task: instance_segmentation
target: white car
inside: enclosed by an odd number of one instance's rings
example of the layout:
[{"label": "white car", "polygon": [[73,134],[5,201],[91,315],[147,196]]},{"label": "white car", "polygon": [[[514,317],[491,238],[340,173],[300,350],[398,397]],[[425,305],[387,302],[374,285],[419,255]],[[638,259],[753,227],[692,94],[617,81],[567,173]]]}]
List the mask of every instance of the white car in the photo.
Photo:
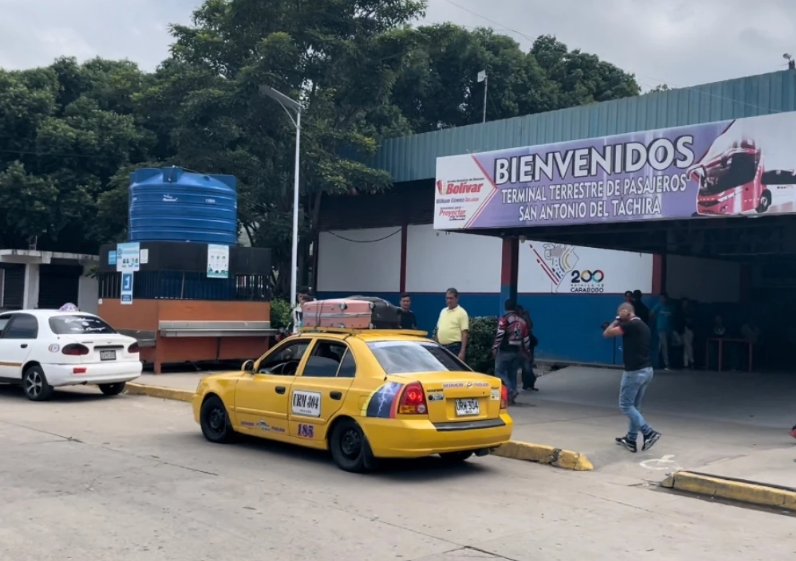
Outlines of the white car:
[{"label": "white car", "polygon": [[22,310],[0,314],[0,382],[21,384],[28,398],[34,401],[44,401],[52,397],[53,388],[74,385],[96,384],[105,395],[118,395],[123,391],[126,383],[139,377],[142,371],[137,340],[120,334],[96,315],[82,312],[63,312],[55,310]]}]

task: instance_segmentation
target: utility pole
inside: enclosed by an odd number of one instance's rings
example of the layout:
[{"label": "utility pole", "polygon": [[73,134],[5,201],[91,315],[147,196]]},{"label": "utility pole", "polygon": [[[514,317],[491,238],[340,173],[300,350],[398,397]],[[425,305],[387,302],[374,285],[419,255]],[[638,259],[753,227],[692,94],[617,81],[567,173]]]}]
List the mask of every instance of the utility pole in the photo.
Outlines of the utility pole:
[{"label": "utility pole", "polygon": [[[297,304],[298,244],[298,220],[299,214],[300,164],[301,115],[304,109],[303,105],[278,91],[266,85],[261,85],[259,89],[260,93],[278,102],[289,116],[296,129],[295,150],[293,206],[293,217],[291,259],[291,277],[290,296],[291,308]],[[295,120],[291,113],[291,109],[295,114]]]},{"label": "utility pole", "polygon": [[478,83],[484,82],[484,94],[483,111],[483,115],[482,122],[485,123],[486,121],[487,100],[488,90],[488,77],[485,70],[478,72]]}]

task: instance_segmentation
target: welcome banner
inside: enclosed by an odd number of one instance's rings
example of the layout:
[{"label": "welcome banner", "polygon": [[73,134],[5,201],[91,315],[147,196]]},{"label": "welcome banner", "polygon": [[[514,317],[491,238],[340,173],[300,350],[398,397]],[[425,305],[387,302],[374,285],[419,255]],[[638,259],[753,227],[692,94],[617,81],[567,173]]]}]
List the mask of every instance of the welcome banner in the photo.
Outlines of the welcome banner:
[{"label": "welcome banner", "polygon": [[796,207],[796,111],[765,116],[482,153],[437,158],[434,228],[443,230],[542,226],[758,214],[793,213]]}]

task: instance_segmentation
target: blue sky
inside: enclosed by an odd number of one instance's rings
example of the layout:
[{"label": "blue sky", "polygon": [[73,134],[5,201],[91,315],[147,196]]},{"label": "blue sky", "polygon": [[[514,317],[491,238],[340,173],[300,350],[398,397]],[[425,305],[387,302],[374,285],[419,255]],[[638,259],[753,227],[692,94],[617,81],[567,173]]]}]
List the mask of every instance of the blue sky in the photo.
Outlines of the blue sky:
[{"label": "blue sky", "polygon": [[[526,48],[538,34],[553,34],[569,45],[593,53],[635,74],[645,90],[665,81],[673,88],[784,69],[783,53],[796,53],[796,13],[794,0],[616,0],[488,0],[429,0],[426,22],[450,21],[467,26],[490,26],[515,38]],[[24,68],[48,64],[58,56],[128,58],[149,71],[168,55],[168,23],[187,23],[199,0],[0,0],[0,68]]]}]

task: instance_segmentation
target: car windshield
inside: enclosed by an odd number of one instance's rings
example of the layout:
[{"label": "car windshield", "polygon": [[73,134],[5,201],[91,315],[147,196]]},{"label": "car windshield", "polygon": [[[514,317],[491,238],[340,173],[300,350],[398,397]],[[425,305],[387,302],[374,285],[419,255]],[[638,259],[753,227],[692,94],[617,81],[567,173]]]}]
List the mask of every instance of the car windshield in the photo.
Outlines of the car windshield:
[{"label": "car windshield", "polygon": [[436,343],[416,341],[382,341],[369,343],[368,346],[385,372],[389,374],[425,373],[451,371],[471,371],[471,369],[445,348]]},{"label": "car windshield", "polygon": [[49,319],[49,324],[52,331],[57,335],[76,334],[112,334],[117,333],[113,328],[98,317],[83,315],[64,315],[60,316],[54,316]]}]

